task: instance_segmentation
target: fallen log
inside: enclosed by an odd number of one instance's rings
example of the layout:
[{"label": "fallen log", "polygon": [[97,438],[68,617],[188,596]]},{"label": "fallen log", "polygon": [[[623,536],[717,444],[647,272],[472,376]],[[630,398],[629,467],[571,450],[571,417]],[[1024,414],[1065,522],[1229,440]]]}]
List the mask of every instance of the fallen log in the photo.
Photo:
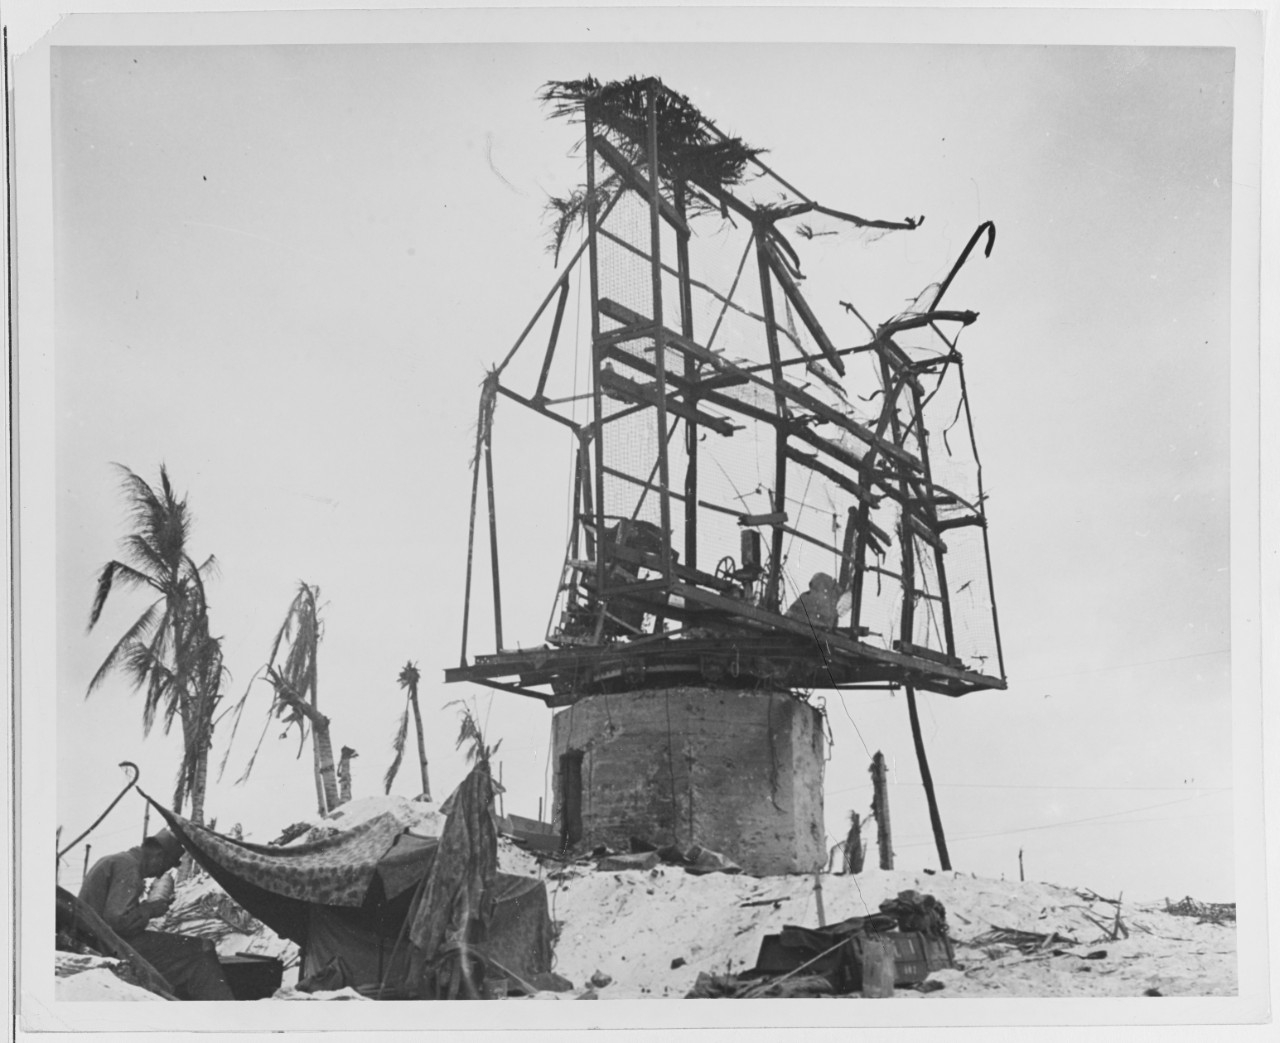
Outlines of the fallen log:
[{"label": "fallen log", "polygon": [[79,898],[56,885],[56,923],[58,931],[64,931],[84,941],[103,955],[118,959],[127,964],[138,985],[168,1000],[176,1000],[171,987],[165,978],[131,946],[125,941],[90,907]]}]

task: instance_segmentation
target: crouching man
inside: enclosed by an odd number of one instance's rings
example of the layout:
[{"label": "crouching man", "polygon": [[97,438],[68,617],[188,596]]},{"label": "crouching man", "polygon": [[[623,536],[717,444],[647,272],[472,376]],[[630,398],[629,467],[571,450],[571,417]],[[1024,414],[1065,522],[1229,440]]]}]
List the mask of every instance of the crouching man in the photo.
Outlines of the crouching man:
[{"label": "crouching man", "polygon": [[82,884],[80,898],[169,982],[178,998],[185,1000],[234,1000],[219,963],[215,947],[210,940],[147,929],[148,922],[168,911],[173,898],[143,899],[145,879],[157,877],[178,865],[183,852],[182,844],[170,830],[166,829],[145,839],[142,845],[100,859],[91,867]]}]

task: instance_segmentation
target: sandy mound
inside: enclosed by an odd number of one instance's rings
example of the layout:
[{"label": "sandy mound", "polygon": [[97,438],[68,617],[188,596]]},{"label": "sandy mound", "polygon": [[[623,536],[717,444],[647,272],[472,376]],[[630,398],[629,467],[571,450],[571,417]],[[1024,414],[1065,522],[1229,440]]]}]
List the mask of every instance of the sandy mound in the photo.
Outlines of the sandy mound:
[{"label": "sandy mound", "polygon": [[[1121,917],[1130,934],[1110,941],[1116,906],[1088,892],[1048,884],[996,881],[952,873],[930,875],[896,871],[872,871],[856,876],[822,876],[822,899],[827,923],[878,911],[880,902],[911,888],[943,902],[961,969],[930,975],[945,986],[929,996],[1140,996],[1155,988],[1163,995],[1235,995],[1237,985],[1235,925],[1198,924],[1195,919],[1170,915],[1159,905],[1122,905]],[[676,867],[662,866],[647,872],[602,872],[575,866],[547,877],[553,916],[560,926],[555,969],[581,989],[597,971],[613,980],[597,992],[603,998],[681,997],[691,988],[700,972],[722,975],[754,967],[762,938],[788,924],[815,926],[819,924],[813,877],[693,876]],[[997,928],[1061,938],[1029,953],[990,935]],[[898,998],[922,996],[913,990],[898,990]]]},{"label": "sandy mound", "polygon": [[59,1001],[153,1001],[166,1002],[163,998],[147,990],[123,980],[117,973],[121,967],[121,962],[111,958],[62,952],[55,952],[55,999]]}]

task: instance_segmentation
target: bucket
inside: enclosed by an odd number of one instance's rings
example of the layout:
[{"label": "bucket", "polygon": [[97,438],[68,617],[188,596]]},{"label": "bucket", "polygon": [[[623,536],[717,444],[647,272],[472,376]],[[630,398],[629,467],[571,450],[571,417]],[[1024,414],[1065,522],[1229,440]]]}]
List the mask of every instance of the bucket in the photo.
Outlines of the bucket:
[{"label": "bucket", "polygon": [[892,940],[886,937],[868,936],[861,943],[861,959],[862,997],[867,998],[893,997],[896,977],[896,948]]}]

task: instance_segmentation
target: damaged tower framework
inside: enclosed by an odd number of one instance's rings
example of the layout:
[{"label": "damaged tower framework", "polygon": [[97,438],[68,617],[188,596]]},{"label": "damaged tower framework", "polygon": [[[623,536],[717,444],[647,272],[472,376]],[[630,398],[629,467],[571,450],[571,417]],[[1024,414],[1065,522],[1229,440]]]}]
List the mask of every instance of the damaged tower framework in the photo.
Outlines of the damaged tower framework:
[{"label": "damaged tower framework", "polygon": [[[721,132],[686,99],[652,78],[602,84],[590,79],[546,86],[553,115],[582,123],[586,183],[554,204],[557,247],[579,225],[586,235],[510,352],[485,380],[477,429],[461,663],[445,676],[534,697],[553,707],[556,818],[565,845],[626,845],[630,837],[720,849],[752,873],[809,871],[825,863],[822,787],[826,728],[811,691],[904,687],[942,864],[949,865],[916,714],[916,689],[956,696],[1005,685],[989,559],[984,498],[957,337],[977,315],[940,306],[954,276],[979,242],[990,252],[995,228],[981,225],[942,283],[926,288],[909,310],[873,326],[853,304],[815,288],[832,247],[915,228],[920,220],[874,221],[820,205],[764,166],[760,152]],[[576,447],[570,536],[545,644],[512,652],[503,643],[498,531],[493,484],[493,416],[500,395],[570,431]],[[482,469],[485,478],[496,653],[468,658],[478,494]],[[576,359],[565,311],[584,278],[590,318],[590,358]]]}]

